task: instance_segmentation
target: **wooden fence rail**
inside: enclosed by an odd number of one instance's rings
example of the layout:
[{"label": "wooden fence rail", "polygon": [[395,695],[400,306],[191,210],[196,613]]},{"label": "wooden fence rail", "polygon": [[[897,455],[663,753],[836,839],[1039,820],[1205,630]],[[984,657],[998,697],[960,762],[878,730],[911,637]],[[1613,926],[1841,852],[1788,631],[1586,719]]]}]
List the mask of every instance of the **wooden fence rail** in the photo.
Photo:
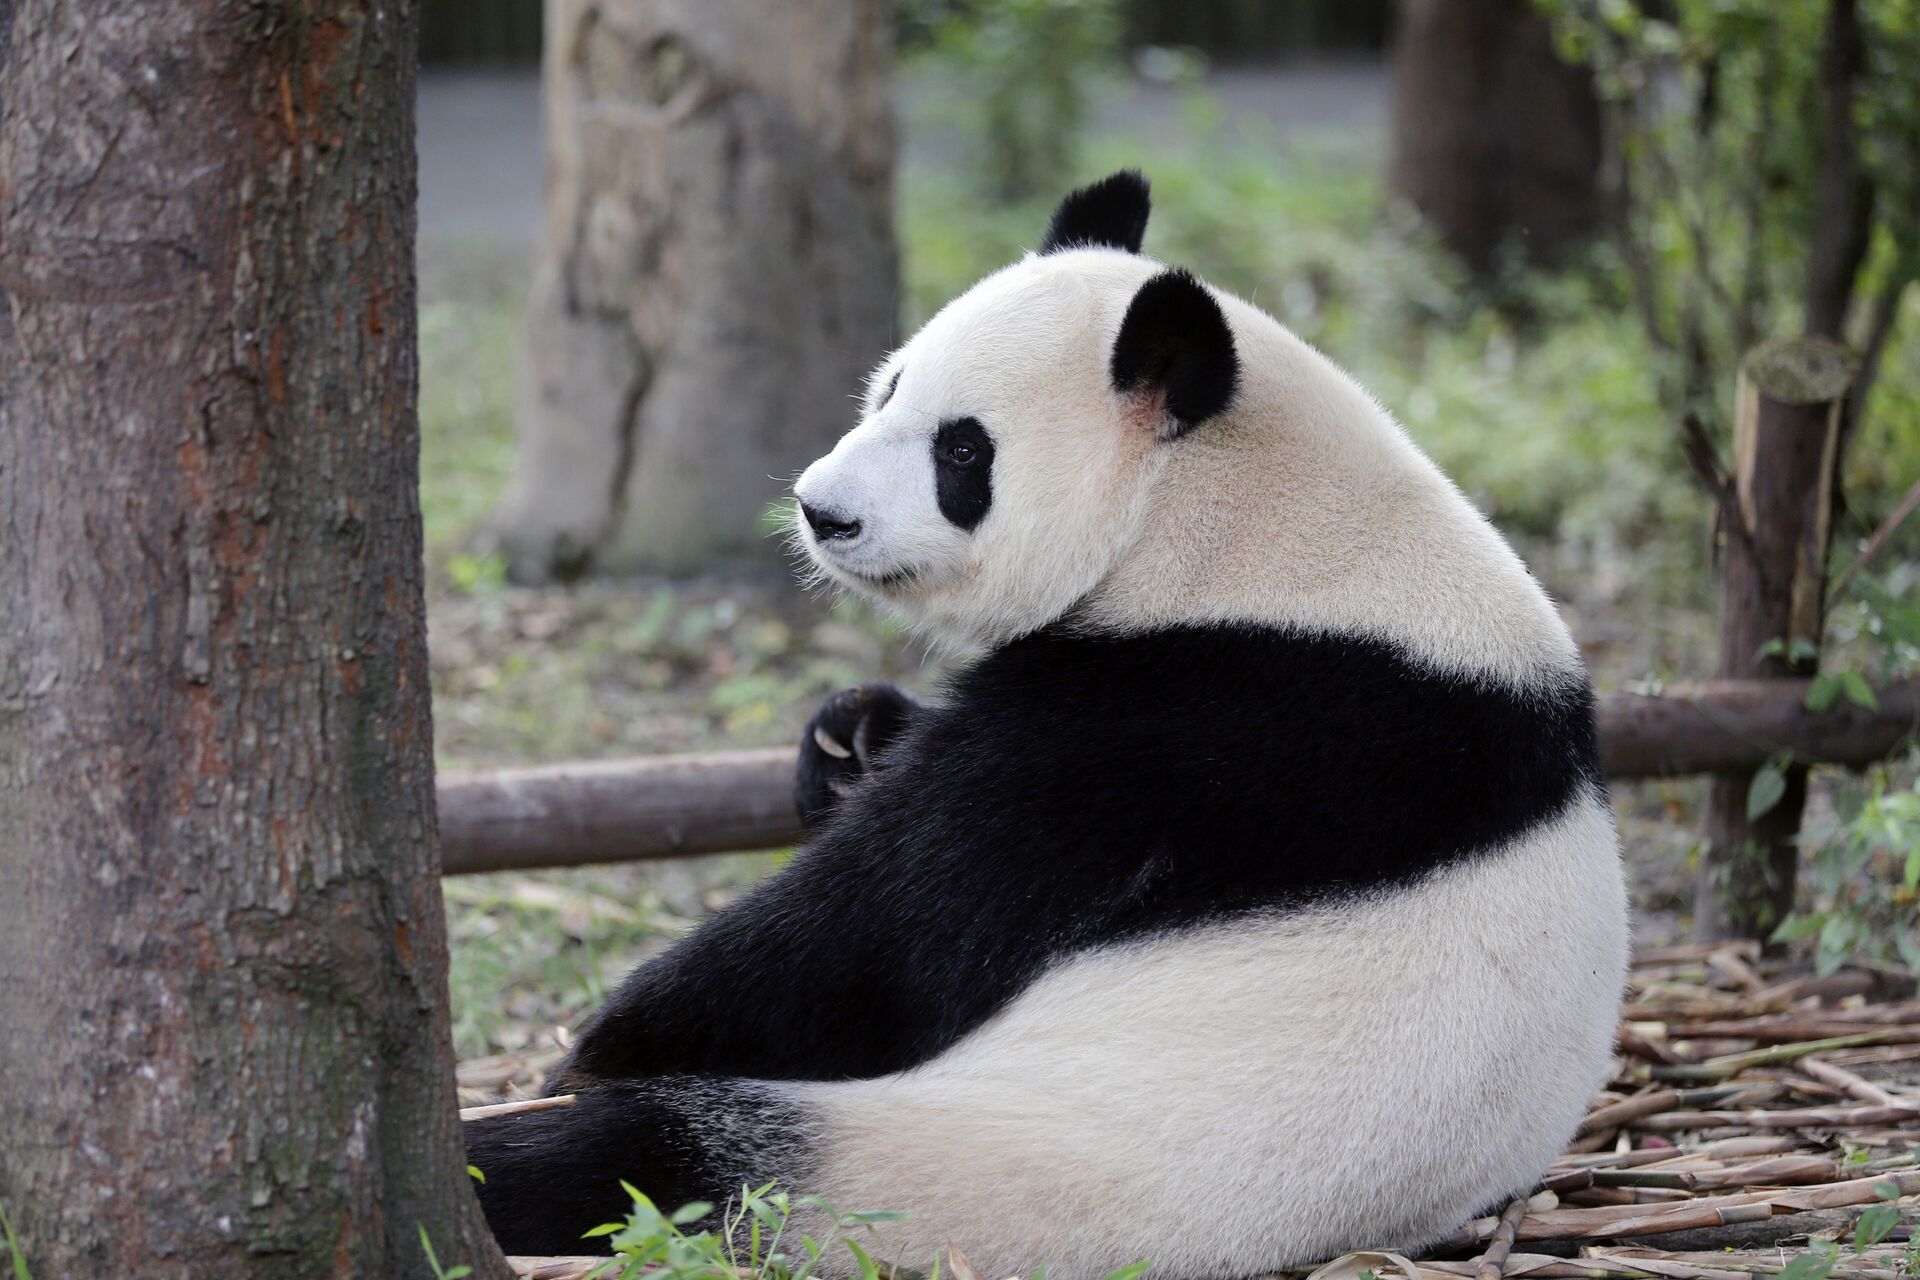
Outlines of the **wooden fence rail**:
[{"label": "wooden fence rail", "polygon": [[[802,835],[791,802],[793,750],[773,749],[506,769],[444,776],[439,785],[439,806],[444,872],[454,874],[567,866],[783,847]],[[1745,679],[1669,689],[1660,695],[1609,694],[1599,700],[1603,768],[1610,778],[1623,779],[1749,771],[1784,750],[1801,761],[1862,766],[1886,757],[1920,726],[1920,683],[1908,682],[1880,689],[1877,711],[1846,705],[1821,714],[1805,710],[1806,681]]]}]

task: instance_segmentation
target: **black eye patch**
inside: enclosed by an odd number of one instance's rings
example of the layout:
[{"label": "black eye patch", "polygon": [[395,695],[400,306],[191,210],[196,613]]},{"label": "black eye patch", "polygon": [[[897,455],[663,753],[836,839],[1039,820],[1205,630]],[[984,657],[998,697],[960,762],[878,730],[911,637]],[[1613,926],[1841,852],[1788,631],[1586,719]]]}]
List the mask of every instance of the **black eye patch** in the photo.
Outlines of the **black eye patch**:
[{"label": "black eye patch", "polygon": [[942,421],[934,437],[932,447],[937,502],[942,515],[959,528],[971,531],[979,524],[991,506],[991,470],[995,445],[984,427],[976,418],[964,417]]}]

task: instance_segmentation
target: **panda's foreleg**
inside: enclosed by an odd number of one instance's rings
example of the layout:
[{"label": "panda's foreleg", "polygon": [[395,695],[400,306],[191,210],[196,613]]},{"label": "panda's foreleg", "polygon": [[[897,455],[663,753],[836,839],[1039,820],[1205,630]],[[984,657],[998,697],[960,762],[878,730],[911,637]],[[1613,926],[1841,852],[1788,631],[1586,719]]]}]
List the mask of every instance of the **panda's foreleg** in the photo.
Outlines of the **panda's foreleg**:
[{"label": "panda's foreleg", "polygon": [[841,797],[866,774],[884,766],[885,753],[924,708],[918,702],[888,682],[877,682],[841,691],[825,700],[809,721],[801,737],[794,793],[795,806],[807,830],[816,830],[832,815]]}]

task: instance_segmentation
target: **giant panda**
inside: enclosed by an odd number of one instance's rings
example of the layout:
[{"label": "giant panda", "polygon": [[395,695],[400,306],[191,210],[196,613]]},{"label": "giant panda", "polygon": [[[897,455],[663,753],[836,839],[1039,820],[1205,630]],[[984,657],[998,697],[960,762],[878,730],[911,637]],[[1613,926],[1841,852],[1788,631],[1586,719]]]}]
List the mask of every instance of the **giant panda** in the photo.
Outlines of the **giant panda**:
[{"label": "giant panda", "polygon": [[487,1217],[509,1253],[580,1253],[585,1229],[624,1216],[624,1178],[662,1205],[726,1201],[767,1180],[842,1209],[904,1209],[877,1252],[923,1269],[952,1241],[987,1275],[1090,1280],[1148,1258],[1161,1280],[1245,1277],[1366,1247],[1419,1248],[1534,1182],[1569,1137],[1607,1070],[1627,952],[1619,851],[1597,759],[1591,690],[1570,632],[1514,552],[1373,400],[1338,368],[1256,307],[1141,254],[1149,187],[1129,170],[1066,197],[1038,249],[951,303],[876,370],[858,425],[798,479],[799,541],[817,573],[974,652],[933,704],[875,685],[829,699],[804,735],[797,792],[812,835],[792,863],[630,977],[584,1029],[548,1085],[574,1104],[468,1124]]}]

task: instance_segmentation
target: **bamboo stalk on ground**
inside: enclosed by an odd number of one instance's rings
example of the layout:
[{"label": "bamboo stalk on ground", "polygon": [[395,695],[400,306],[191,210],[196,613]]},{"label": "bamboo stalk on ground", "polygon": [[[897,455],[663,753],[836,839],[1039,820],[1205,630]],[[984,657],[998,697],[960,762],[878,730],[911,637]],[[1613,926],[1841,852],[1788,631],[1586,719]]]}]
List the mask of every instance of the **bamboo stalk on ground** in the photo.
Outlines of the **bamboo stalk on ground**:
[{"label": "bamboo stalk on ground", "polygon": [[1903,1122],[1920,1118],[1920,1104],[1910,1105],[1745,1110],[1741,1111],[1677,1111],[1643,1117],[1634,1124],[1638,1128],[1658,1132],[1733,1127],[1757,1129],[1786,1128],[1842,1128]]},{"label": "bamboo stalk on ground", "polygon": [[[1757,1220],[1777,1214],[1869,1204],[1881,1200],[1883,1187],[1903,1197],[1920,1193],[1920,1172],[1886,1175],[1774,1192],[1745,1192],[1692,1200],[1665,1207],[1641,1205],[1614,1207],[1555,1209],[1526,1215],[1517,1226],[1516,1239],[1536,1241],[1655,1235],[1679,1230]],[[1439,1248],[1460,1249],[1491,1240],[1499,1224],[1495,1217],[1471,1221]]]},{"label": "bamboo stalk on ground", "polygon": [[1816,1079],[1840,1089],[1854,1097],[1871,1105],[1884,1106],[1897,1105],[1897,1099],[1883,1088],[1844,1068],[1836,1066],[1816,1056],[1806,1056],[1797,1063],[1800,1070]]},{"label": "bamboo stalk on ground", "polygon": [[575,1101],[575,1094],[566,1094],[518,1101],[463,1108],[460,1112],[462,1122],[489,1119],[511,1114],[541,1111],[572,1106]]},{"label": "bamboo stalk on ground", "polygon": [[1528,1210],[1527,1197],[1519,1197],[1509,1204],[1499,1219],[1487,1248],[1473,1274],[1476,1280],[1501,1280],[1505,1263],[1514,1245],[1518,1226]]}]

